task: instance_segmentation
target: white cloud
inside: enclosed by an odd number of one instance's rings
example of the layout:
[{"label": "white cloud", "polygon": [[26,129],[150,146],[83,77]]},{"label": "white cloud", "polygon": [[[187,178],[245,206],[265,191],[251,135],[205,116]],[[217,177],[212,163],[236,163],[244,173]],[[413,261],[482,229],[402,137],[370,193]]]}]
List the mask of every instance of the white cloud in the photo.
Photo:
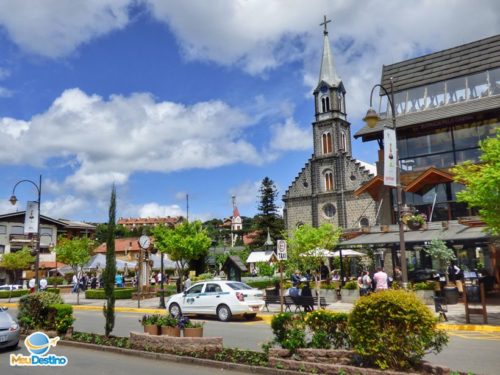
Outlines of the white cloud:
[{"label": "white cloud", "polygon": [[0,98],[5,98],[12,97],[13,95],[13,91],[7,88],[0,86]]},{"label": "white cloud", "polygon": [[19,1],[0,0],[0,26],[3,26],[13,41],[26,51],[51,58],[61,57],[74,51],[78,46],[113,30],[121,29],[127,25],[129,8],[133,1],[129,0],[69,0]]},{"label": "white cloud", "polygon": [[175,193],[175,200],[180,201],[184,201],[186,200],[186,196],[188,193],[182,191],[180,192]]},{"label": "white cloud", "polygon": [[302,61],[304,82],[310,89],[317,84],[322,41],[322,35],[320,26],[324,13],[334,20],[329,25],[330,36],[338,72],[348,90],[347,107],[349,116],[360,118],[368,105],[370,88],[379,81],[382,65],[469,42],[500,33],[500,1],[486,0],[476,3],[464,0],[438,2],[429,0],[400,2],[380,0],[357,2],[318,0],[303,1],[289,0],[284,7],[281,1],[259,0],[247,1],[243,0],[202,2],[147,0],[154,17],[168,24],[177,37],[180,45],[188,59],[212,61],[225,66],[235,66],[251,74],[261,74],[293,61]]},{"label": "white cloud", "polygon": [[76,213],[81,212],[88,207],[88,202],[80,197],[76,197],[71,195],[65,195],[67,196],[62,196],[54,200],[42,200],[41,211],[42,214],[53,218],[70,218]]},{"label": "white cloud", "polygon": [[232,197],[232,195],[236,196],[236,205],[239,207],[243,205],[254,204],[258,201],[259,189],[261,185],[261,181],[253,181],[255,182],[246,181],[239,185],[230,189],[229,192]]},{"label": "white cloud", "polygon": [[157,102],[148,94],[134,94],[129,97],[115,95],[106,100],[96,95],[88,95],[78,89],[70,89],[62,93],[47,111],[32,117],[29,121],[21,121],[9,118],[0,118],[0,132],[3,136],[4,146],[0,151],[0,163],[13,164],[43,165],[47,160],[62,160],[75,171],[66,178],[65,184],[79,192],[94,194],[108,189],[113,183],[120,185],[126,183],[130,174],[139,171],[168,172],[194,168],[212,168],[240,162],[258,164],[264,160],[254,146],[245,140],[245,129],[253,125],[254,121],[248,115],[220,101],[201,102],[189,106],[168,102]]},{"label": "white cloud", "polygon": [[185,216],[185,212],[179,206],[175,204],[171,205],[161,205],[155,202],[151,202],[143,205],[139,207],[137,211],[139,217],[145,218],[150,217],[157,217],[178,216]]},{"label": "white cloud", "polygon": [[311,149],[311,142],[312,134],[310,129],[303,129],[299,127],[297,123],[296,124],[292,118],[287,118],[284,124],[277,124],[271,127],[272,138],[270,144],[271,149],[286,151],[301,150],[306,150]]}]

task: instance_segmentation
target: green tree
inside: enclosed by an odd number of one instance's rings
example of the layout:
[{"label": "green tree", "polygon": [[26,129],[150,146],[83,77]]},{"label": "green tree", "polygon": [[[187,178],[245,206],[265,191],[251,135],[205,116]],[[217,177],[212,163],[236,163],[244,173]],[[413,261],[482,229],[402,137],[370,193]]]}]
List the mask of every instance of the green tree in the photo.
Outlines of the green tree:
[{"label": "green tree", "polygon": [[211,245],[212,241],[203,228],[200,221],[189,222],[185,221],[173,228],[162,225],[155,227],[152,231],[155,241],[154,243],[156,248],[169,256],[171,260],[176,262],[178,275],[181,276],[189,262],[198,260],[206,256]]},{"label": "green tree", "polygon": [[[57,261],[59,261],[70,266],[77,277],[77,285],[79,285],[83,266],[88,262],[91,257],[91,253],[94,247],[94,241],[86,237],[76,238],[72,238],[70,239],[62,236],[58,238],[58,242],[55,250]],[[79,288],[77,288],[77,304],[79,304]]]},{"label": "green tree", "polygon": [[291,232],[287,239],[288,245],[288,255],[287,268],[291,273],[295,269],[310,270],[318,269],[324,258],[318,254],[316,256],[314,252],[307,254],[317,248],[321,249],[332,250],[337,246],[342,232],[340,228],[336,228],[331,224],[323,224],[317,228],[304,224]]},{"label": "green tree", "polygon": [[278,239],[283,237],[284,225],[283,219],[278,212],[278,207],[275,202],[278,192],[274,183],[269,177],[265,177],[262,181],[259,191],[260,193],[258,209],[260,213],[254,217],[254,228],[258,233],[251,247],[262,247],[267,238],[267,229],[269,228],[270,235],[274,242]]},{"label": "green tree", "polygon": [[467,203],[471,207],[479,208],[479,213],[483,220],[494,235],[500,235],[500,129],[499,127],[495,138],[489,138],[479,143],[482,152],[479,165],[468,161],[454,168],[452,171],[455,175],[455,181],[465,184],[466,188],[457,194],[458,201]]},{"label": "green tree", "polygon": [[106,303],[103,308],[103,312],[105,317],[105,334],[108,338],[114,327],[115,319],[115,313],[114,309],[115,305],[114,286],[115,286],[116,266],[115,241],[116,209],[116,187],[113,185],[111,194],[109,210],[108,233],[106,244],[107,245],[106,252],[106,266],[103,272],[104,291],[105,293]]},{"label": "green tree", "polygon": [[11,275],[11,283],[16,284],[20,278],[20,274],[23,270],[29,268],[30,264],[34,262],[34,258],[31,254],[30,249],[24,246],[23,249],[19,251],[15,252],[11,252],[3,255],[0,262],[0,267],[6,269]]},{"label": "green tree", "polygon": [[424,251],[437,261],[439,265],[439,271],[445,274],[447,284],[449,282],[448,278],[447,269],[451,261],[457,259],[452,249],[448,248],[443,240],[439,239],[433,239],[430,243],[424,247]]}]

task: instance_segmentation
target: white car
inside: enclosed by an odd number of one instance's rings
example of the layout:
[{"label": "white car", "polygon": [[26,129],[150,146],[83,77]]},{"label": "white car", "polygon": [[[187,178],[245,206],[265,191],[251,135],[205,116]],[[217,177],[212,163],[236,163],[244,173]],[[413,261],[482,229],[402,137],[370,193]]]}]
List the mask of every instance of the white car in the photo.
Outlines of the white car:
[{"label": "white car", "polygon": [[23,289],[23,285],[19,285],[21,284],[17,285],[1,285],[0,287],[0,291],[4,291],[17,290]]},{"label": "white car", "polygon": [[258,312],[262,310],[264,305],[263,293],[257,289],[252,288],[244,283],[236,281],[218,281],[204,281],[195,284],[186,291],[178,294],[172,295],[168,301],[167,308],[171,315],[176,317],[183,314],[189,315],[193,314],[216,315],[220,321],[229,321],[232,316],[242,315],[249,320],[255,318]]}]

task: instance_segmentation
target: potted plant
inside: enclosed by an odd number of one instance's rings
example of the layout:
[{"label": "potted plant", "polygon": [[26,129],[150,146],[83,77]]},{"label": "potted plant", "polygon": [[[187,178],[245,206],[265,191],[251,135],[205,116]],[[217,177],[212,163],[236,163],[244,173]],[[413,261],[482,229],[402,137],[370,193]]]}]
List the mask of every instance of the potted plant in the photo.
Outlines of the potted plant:
[{"label": "potted plant", "polygon": [[149,334],[152,335],[158,335],[159,331],[158,326],[158,319],[161,317],[158,315],[153,315],[145,314],[139,322],[143,325],[144,329],[144,332]]},{"label": "potted plant", "polygon": [[423,214],[416,213],[410,216],[409,216],[406,222],[408,226],[411,230],[418,230],[425,224],[427,217]]},{"label": "potted plant", "polygon": [[419,299],[426,304],[431,305],[435,302],[433,298],[435,293],[435,289],[436,285],[433,281],[428,281],[426,282],[419,282],[412,285],[412,288]]},{"label": "potted plant", "polygon": [[356,302],[359,298],[358,284],[356,280],[352,280],[345,283],[341,290],[341,301],[344,302],[348,303],[352,303]]},{"label": "potted plant", "polygon": [[178,322],[176,318],[169,314],[168,315],[162,316],[159,318],[157,323],[160,328],[161,334],[162,335],[164,335],[176,337],[180,337],[180,329],[177,324]]},{"label": "potted plant", "polygon": [[188,317],[184,316],[180,316],[178,320],[178,326],[182,331],[183,329],[183,336],[186,337],[203,337],[203,322],[195,322],[191,321]]},{"label": "potted plant", "polygon": [[446,299],[448,304],[456,304],[458,301],[458,288],[454,285],[450,284],[447,272],[447,269],[451,261],[457,259],[452,249],[448,248],[445,242],[439,239],[433,239],[430,243],[424,247],[424,251],[428,253],[431,257],[437,261],[438,265],[438,269],[441,274],[445,276],[446,285],[443,289],[443,295]]}]

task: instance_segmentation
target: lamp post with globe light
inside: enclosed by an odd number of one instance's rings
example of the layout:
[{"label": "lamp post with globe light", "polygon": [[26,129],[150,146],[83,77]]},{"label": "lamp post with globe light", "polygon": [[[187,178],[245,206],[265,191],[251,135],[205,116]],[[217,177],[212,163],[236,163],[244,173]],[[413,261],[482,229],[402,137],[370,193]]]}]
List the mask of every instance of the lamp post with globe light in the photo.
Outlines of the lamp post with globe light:
[{"label": "lamp post with globe light", "polygon": [[[36,291],[38,291],[40,286],[39,283],[39,271],[40,249],[40,215],[41,197],[42,181],[42,177],[40,174],[39,179],[39,183],[37,184],[33,181],[28,179],[24,179],[19,181],[15,184],[13,188],[12,195],[9,200],[12,205],[16,205],[18,200],[15,194],[15,191],[18,185],[24,182],[31,183],[36,189],[38,196],[38,198],[36,202],[38,210],[37,211],[36,225],[37,229],[36,231],[37,239],[37,243],[35,251],[36,252],[35,265],[35,278],[36,282],[35,287]],[[27,211],[24,215],[28,215]],[[25,234],[27,229],[25,227]],[[28,234],[32,234],[31,232]]]},{"label": "lamp post with globe light", "polygon": [[[374,91],[377,87],[380,88],[387,97],[391,110],[392,127],[386,125],[384,127],[393,130],[394,148],[392,157],[394,158],[396,165],[396,173],[395,184],[397,192],[397,219],[399,223],[399,235],[401,259],[401,266],[403,286],[406,290],[407,286],[408,278],[406,258],[406,252],[404,232],[404,224],[401,218],[403,213],[402,204],[402,188],[400,178],[400,172],[399,157],[397,147],[397,136],[396,117],[394,95],[394,90],[393,79],[391,76],[390,81],[390,91],[380,84],[374,85],[371,91],[370,98],[370,107],[363,119],[369,128],[374,128],[381,119],[377,111],[373,108],[372,101]],[[387,148],[384,144],[384,155],[387,151]],[[384,143],[387,140],[384,134]],[[383,183],[386,184],[385,178]],[[392,183],[390,186],[394,186]]]}]

